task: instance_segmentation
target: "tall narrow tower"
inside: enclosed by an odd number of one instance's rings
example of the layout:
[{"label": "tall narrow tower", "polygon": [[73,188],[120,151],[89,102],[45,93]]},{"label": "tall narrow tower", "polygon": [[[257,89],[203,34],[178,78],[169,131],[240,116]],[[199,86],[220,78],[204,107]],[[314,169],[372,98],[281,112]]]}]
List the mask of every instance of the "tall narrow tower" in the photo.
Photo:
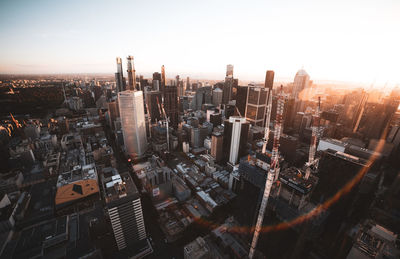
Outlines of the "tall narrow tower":
[{"label": "tall narrow tower", "polygon": [[129,90],[118,93],[118,101],[121,120],[125,149],[127,153],[132,157],[140,157],[145,153],[147,146],[146,129],[144,112],[143,93],[142,91],[134,91]]},{"label": "tall narrow tower", "polygon": [[317,144],[319,132],[320,114],[320,96],[318,99],[318,105],[315,113],[313,117],[311,141],[309,151],[309,157],[308,161],[305,166],[306,166],[306,172],[305,179],[308,179],[310,175],[311,171],[311,167],[318,163],[315,159],[316,146]]},{"label": "tall narrow tower", "polygon": [[265,84],[265,88],[269,88],[267,89],[272,90],[273,86],[274,78],[274,71],[270,70],[269,69],[266,73]]},{"label": "tall narrow tower", "polygon": [[164,65],[162,65],[161,70],[161,87],[160,91],[163,92],[165,88],[166,84],[165,68]]},{"label": "tall narrow tower", "polygon": [[263,221],[270,193],[273,183],[277,180],[279,173],[279,153],[278,153],[280,137],[282,132],[283,117],[284,103],[283,94],[282,96],[282,89],[278,98],[276,119],[274,131],[273,147],[271,157],[271,162],[267,174],[267,178],[264,190],[264,192],[258,216],[254,234],[251,245],[249,255],[249,259],[253,258],[257,244]]},{"label": "tall narrow tower", "polygon": [[190,79],[191,78],[187,77],[186,88],[186,90],[191,90]]},{"label": "tall narrow tower", "polygon": [[122,59],[119,57],[116,58],[117,68],[117,73],[115,73],[115,77],[116,83],[117,92],[121,92],[126,90],[126,84],[125,79],[123,76]]},{"label": "tall narrow tower", "polygon": [[113,168],[108,167],[103,170],[108,172],[106,174],[102,174],[101,177],[103,184],[103,192],[106,205],[118,250],[122,250],[130,246],[136,246],[138,243],[146,238],[146,233],[140,197],[138,190],[128,172],[120,174]]},{"label": "tall narrow tower", "polygon": [[266,115],[265,132],[264,139],[264,143],[262,149],[262,153],[266,153],[266,148],[268,141],[270,130],[270,124],[272,108],[272,94],[274,75],[274,71],[268,70],[266,73],[265,84],[265,88],[269,89],[268,90],[267,96]]},{"label": "tall narrow tower", "polygon": [[223,98],[222,103],[227,104],[232,100],[232,94],[234,82],[233,73],[233,65],[229,64],[228,63],[226,71],[226,75],[224,84],[223,89]]},{"label": "tall narrow tower", "polygon": [[127,64],[128,82],[128,90],[136,90],[136,78],[134,64],[133,60],[133,56],[128,56],[127,59]]}]

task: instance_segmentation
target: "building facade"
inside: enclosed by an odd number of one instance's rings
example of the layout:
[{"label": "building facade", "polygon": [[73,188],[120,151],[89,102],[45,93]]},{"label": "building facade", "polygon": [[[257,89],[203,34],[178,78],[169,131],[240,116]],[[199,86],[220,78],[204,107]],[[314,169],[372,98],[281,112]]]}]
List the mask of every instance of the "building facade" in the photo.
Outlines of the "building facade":
[{"label": "building facade", "polygon": [[147,147],[146,130],[144,111],[143,96],[143,91],[133,91],[127,90],[118,94],[118,98],[120,114],[125,148],[125,151],[132,157],[138,157],[142,156],[145,152]]}]

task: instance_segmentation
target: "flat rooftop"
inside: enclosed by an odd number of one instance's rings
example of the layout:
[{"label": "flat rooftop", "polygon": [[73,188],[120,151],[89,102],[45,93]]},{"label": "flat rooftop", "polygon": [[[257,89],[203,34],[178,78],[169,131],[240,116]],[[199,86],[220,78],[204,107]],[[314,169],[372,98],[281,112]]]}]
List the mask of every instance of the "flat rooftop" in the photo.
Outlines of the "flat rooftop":
[{"label": "flat rooftop", "polygon": [[90,164],[88,165],[83,165],[85,166],[78,165],[74,166],[74,168],[70,171],[62,173],[59,175],[57,183],[57,188],[66,185],[79,181],[84,180],[96,180],[97,182],[97,175],[95,167],[95,164]]},{"label": "flat rooftop", "polygon": [[110,202],[118,200],[118,199],[134,195],[138,195],[138,191],[137,188],[128,172],[126,172],[119,174],[115,168],[105,168],[105,173],[103,173],[102,179],[105,199],[106,203],[110,203]]},{"label": "flat rooftop", "polygon": [[316,184],[317,180],[315,176],[311,174],[309,178],[307,179],[304,178],[305,172],[295,167],[290,167],[280,172],[279,177],[280,181],[285,184],[299,191],[304,194],[309,193],[312,189],[315,184]]},{"label": "flat rooftop", "polygon": [[323,152],[342,159],[352,163],[357,164],[361,166],[368,167],[371,165],[371,161],[366,160],[356,156],[345,153],[339,151],[331,150],[333,149],[328,149]]}]

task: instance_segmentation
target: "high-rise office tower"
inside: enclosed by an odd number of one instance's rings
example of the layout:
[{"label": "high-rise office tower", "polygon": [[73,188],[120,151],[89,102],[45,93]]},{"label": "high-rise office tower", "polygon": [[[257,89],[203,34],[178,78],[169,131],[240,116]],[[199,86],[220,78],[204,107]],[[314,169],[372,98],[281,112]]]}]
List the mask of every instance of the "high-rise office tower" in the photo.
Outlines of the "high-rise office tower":
[{"label": "high-rise office tower", "polygon": [[194,110],[198,110],[202,109],[202,105],[205,104],[210,104],[211,102],[212,91],[212,87],[210,86],[206,86],[197,89],[195,94],[190,105],[190,108]]},{"label": "high-rise office tower", "polygon": [[264,123],[267,106],[268,88],[257,87],[251,85],[245,86],[238,87],[237,93],[239,97],[236,102],[237,111],[241,114],[237,114],[245,117],[251,124],[255,126],[259,126],[263,127]]},{"label": "high-rise office tower", "polygon": [[265,88],[249,86],[247,92],[246,102],[245,115],[246,118],[252,125],[264,127],[264,121],[267,107],[267,103],[268,89]]},{"label": "high-rise office tower", "polygon": [[265,84],[265,88],[269,88],[267,89],[272,90],[273,86],[274,78],[274,71],[270,70],[269,69],[266,73]]},{"label": "high-rise office tower", "polygon": [[300,96],[299,96],[303,90],[308,88],[309,86],[309,80],[310,78],[306,71],[302,69],[300,69],[296,74],[294,79],[293,88],[293,96],[296,98],[302,97]]},{"label": "high-rise office tower", "polygon": [[191,78],[187,77],[186,86],[186,90],[191,90],[190,79]]},{"label": "high-rise office tower", "polygon": [[178,126],[179,103],[178,95],[178,91],[176,86],[165,86],[164,91],[164,106],[167,116],[170,120],[170,126],[176,129]]},{"label": "high-rise office tower", "polygon": [[162,65],[161,70],[161,81],[160,88],[161,88],[160,90],[163,94],[164,90],[164,89],[166,85],[166,80],[165,69],[164,65]]},{"label": "high-rise office tower", "polygon": [[128,82],[128,90],[135,90],[136,88],[136,77],[134,65],[133,60],[133,56],[128,56],[127,59],[127,64]]},{"label": "high-rise office tower", "polygon": [[234,78],[233,77],[233,67],[234,69],[233,65],[229,64],[228,63],[226,73],[226,77]]},{"label": "high-rise office tower", "polygon": [[184,94],[183,81],[181,81],[179,75],[177,75],[176,78],[176,85],[178,89],[178,96],[183,96]]},{"label": "high-rise office tower", "polygon": [[125,149],[127,153],[132,157],[138,157],[142,156],[145,152],[147,147],[146,130],[145,117],[144,113],[143,92],[141,91],[133,91],[127,90],[118,94],[118,98],[120,114],[121,121],[124,140]]},{"label": "high-rise office tower", "polygon": [[117,68],[117,73],[115,73],[116,86],[117,92],[121,92],[125,90],[126,86],[125,78],[123,76],[122,59],[119,57],[116,58]]},{"label": "high-rise office tower", "polygon": [[145,87],[148,86],[149,86],[149,84],[148,79],[144,79],[144,77],[145,76],[141,75],[139,77],[140,88],[138,90],[144,91]]},{"label": "high-rise office tower", "polygon": [[159,80],[157,81],[161,82],[161,74],[158,72],[154,72],[153,75],[153,80]]},{"label": "high-rise office tower", "polygon": [[107,103],[108,107],[108,122],[112,130],[116,130],[115,129],[114,121],[119,117],[119,113],[118,104],[117,100],[114,100]]},{"label": "high-rise office tower", "polygon": [[160,114],[160,110],[158,104],[162,105],[162,96],[161,92],[157,91],[150,91],[146,93],[146,101],[148,109],[148,113],[150,114],[151,122],[154,123],[162,119],[162,114]]},{"label": "high-rise office tower", "polygon": [[247,151],[247,139],[249,128],[249,124],[244,117],[232,116],[224,122],[225,127],[224,128],[223,151],[225,156],[225,160],[228,160],[232,165],[236,165],[240,157],[246,155]]},{"label": "high-rise office tower", "polygon": [[238,86],[238,80],[233,78],[233,65],[227,65],[227,68],[225,80],[223,87],[223,93],[222,102],[223,104],[227,104],[233,99],[236,92],[235,92]]},{"label": "high-rise office tower", "polygon": [[215,106],[219,106],[222,102],[222,99],[223,91],[219,88],[218,87],[214,89],[212,93],[212,102]]},{"label": "high-rise office tower", "polygon": [[153,77],[152,84],[153,90],[157,91],[161,91],[160,87],[161,83],[161,74],[157,72],[155,72],[153,73]]},{"label": "high-rise office tower", "polygon": [[223,150],[223,134],[220,133],[220,132],[216,132],[212,134],[211,154],[215,159],[216,162],[218,162],[222,160]]},{"label": "high-rise office tower", "polygon": [[101,176],[103,184],[104,197],[106,202],[106,206],[109,215],[114,236],[118,249],[121,250],[130,246],[135,246],[140,241],[146,239],[146,234],[140,197],[139,193],[132,179],[127,172],[119,174],[116,169],[108,167],[104,169]]}]

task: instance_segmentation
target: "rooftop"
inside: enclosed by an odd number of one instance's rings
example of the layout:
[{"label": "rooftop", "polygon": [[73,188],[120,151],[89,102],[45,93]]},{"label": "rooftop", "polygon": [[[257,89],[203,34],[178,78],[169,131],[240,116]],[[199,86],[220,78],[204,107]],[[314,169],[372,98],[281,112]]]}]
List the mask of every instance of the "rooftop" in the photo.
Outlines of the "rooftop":
[{"label": "rooftop", "polygon": [[279,177],[280,181],[285,184],[286,184],[291,187],[304,194],[309,193],[317,182],[317,180],[315,176],[311,174],[309,178],[307,179],[304,178],[305,172],[295,167],[290,167],[280,172]]},{"label": "rooftop", "polygon": [[125,172],[118,175],[118,171],[114,168],[109,167],[103,169],[103,173],[102,178],[103,187],[106,203],[109,203],[118,199],[133,195],[138,194],[138,190],[128,172]]},{"label": "rooftop", "polygon": [[83,180],[96,180],[97,182],[97,175],[96,171],[95,164],[90,164],[88,165],[83,165],[85,166],[78,165],[74,166],[72,170],[68,172],[62,173],[60,174],[58,178],[57,185],[58,188],[65,185],[71,184],[71,183]]},{"label": "rooftop", "polygon": [[359,157],[355,156],[345,153],[339,151],[331,150],[333,149],[328,149],[324,151],[324,152],[336,157],[340,158],[347,161],[360,165],[365,167],[369,167],[371,165],[371,161],[368,161]]}]

